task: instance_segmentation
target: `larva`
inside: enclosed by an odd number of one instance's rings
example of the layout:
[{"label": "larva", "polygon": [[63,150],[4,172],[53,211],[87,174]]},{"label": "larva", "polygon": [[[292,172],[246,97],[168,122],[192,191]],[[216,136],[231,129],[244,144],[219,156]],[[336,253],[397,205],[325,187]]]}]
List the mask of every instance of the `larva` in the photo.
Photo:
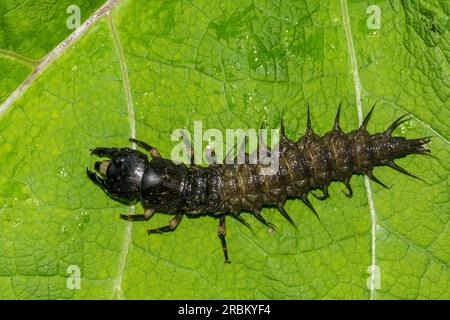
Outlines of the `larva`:
[{"label": "larva", "polygon": [[393,131],[402,123],[408,120],[405,114],[397,119],[383,132],[371,134],[366,129],[374,108],[369,111],[359,128],[345,134],[340,127],[340,106],[339,106],[332,130],[323,136],[317,135],[312,128],[309,107],[305,134],[296,142],[292,141],[285,135],[283,121],[281,123],[281,135],[279,147],[279,166],[277,172],[271,175],[260,175],[259,171],[264,164],[213,164],[207,167],[193,165],[177,164],[161,156],[157,149],[139,140],[129,139],[151,154],[151,160],[142,152],[129,148],[96,147],[91,154],[109,159],[96,162],[94,167],[98,174],[87,169],[88,177],[98,185],[109,195],[118,200],[128,202],[141,201],[145,210],[144,214],[121,215],[121,218],[132,221],[150,219],[155,212],[165,213],[175,215],[168,225],[159,228],[148,230],[149,234],[166,232],[175,230],[185,214],[189,215],[212,214],[219,218],[218,236],[221,240],[225,262],[229,263],[225,237],[226,233],[225,216],[231,216],[251,228],[241,215],[243,211],[252,212],[256,218],[266,225],[274,227],[261,215],[260,210],[265,206],[274,206],[294,226],[294,222],[283,207],[287,198],[298,198],[318,217],[317,213],[308,199],[309,192],[319,188],[322,192],[321,196],[313,195],[322,201],[329,197],[328,188],[331,181],[341,181],[347,189],[346,196],[352,197],[350,178],[355,174],[364,174],[374,181],[387,187],[371,173],[376,166],[387,166],[412,177],[419,178],[396,164],[394,160],[412,154],[427,154],[431,151],[424,146],[430,141],[429,137],[409,139],[392,135]]}]

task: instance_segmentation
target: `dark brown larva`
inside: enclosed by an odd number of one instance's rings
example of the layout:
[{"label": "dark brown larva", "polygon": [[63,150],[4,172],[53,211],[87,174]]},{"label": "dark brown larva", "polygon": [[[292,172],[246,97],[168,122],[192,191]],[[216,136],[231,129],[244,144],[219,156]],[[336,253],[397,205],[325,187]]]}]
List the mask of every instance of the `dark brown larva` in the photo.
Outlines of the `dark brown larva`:
[{"label": "dark brown larva", "polygon": [[225,216],[230,215],[251,228],[240,215],[242,211],[252,212],[258,220],[269,226],[273,226],[259,213],[263,206],[275,206],[289,222],[295,226],[293,221],[283,208],[286,198],[299,198],[318,217],[308,198],[310,190],[319,189],[323,192],[321,196],[313,195],[322,201],[328,197],[328,187],[331,181],[342,181],[346,187],[345,195],[350,198],[352,194],[350,179],[353,174],[364,174],[374,181],[387,187],[371,173],[375,166],[388,166],[412,177],[419,178],[397,165],[393,160],[412,154],[426,154],[430,152],[424,145],[430,141],[428,137],[413,139],[392,136],[394,129],[407,120],[404,115],[396,120],[383,132],[371,135],[365,130],[374,108],[369,112],[358,129],[345,134],[341,129],[339,123],[340,108],[339,106],[333,129],[322,137],[317,135],[311,127],[309,108],[306,133],[296,142],[289,140],[285,134],[282,121],[278,172],[272,175],[262,175],[258,173],[264,164],[215,164],[205,167],[194,165],[176,164],[170,160],[162,158],[157,150],[143,142],[133,139],[129,139],[152,154],[150,161],[145,153],[129,148],[95,148],[91,153],[110,159],[96,162],[95,168],[99,175],[87,169],[88,176],[111,196],[119,200],[128,202],[141,201],[145,210],[144,214],[120,216],[128,220],[148,220],[156,212],[176,215],[167,226],[149,230],[148,233],[161,233],[174,230],[184,215],[212,214],[219,217],[219,226],[218,233],[221,240],[226,263],[229,262],[225,237]]}]

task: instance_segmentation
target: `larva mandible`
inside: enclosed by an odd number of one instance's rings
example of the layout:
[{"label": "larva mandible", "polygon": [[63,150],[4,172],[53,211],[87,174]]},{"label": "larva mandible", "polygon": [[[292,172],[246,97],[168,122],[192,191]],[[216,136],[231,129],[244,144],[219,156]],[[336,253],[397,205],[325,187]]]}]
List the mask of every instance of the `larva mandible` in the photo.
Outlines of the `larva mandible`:
[{"label": "larva mandible", "polygon": [[392,135],[393,130],[408,119],[406,114],[397,119],[383,132],[370,135],[366,129],[374,108],[369,111],[359,128],[345,134],[340,127],[340,106],[339,106],[332,130],[322,137],[313,132],[308,106],[306,133],[296,142],[289,140],[285,134],[283,122],[281,120],[281,137],[279,147],[279,169],[274,175],[262,175],[258,173],[262,164],[213,164],[207,167],[195,165],[176,164],[168,159],[162,158],[157,149],[139,140],[129,139],[150,153],[151,160],[142,152],[129,148],[96,147],[91,154],[109,159],[96,162],[94,167],[98,174],[87,169],[87,176],[110,196],[120,201],[128,202],[141,201],[145,210],[143,214],[121,215],[121,218],[131,221],[149,220],[156,211],[175,215],[168,225],[159,228],[148,230],[148,234],[174,231],[184,215],[212,214],[219,217],[218,235],[221,241],[225,262],[229,263],[225,237],[226,233],[225,216],[230,215],[251,229],[250,225],[240,216],[242,211],[252,212],[256,218],[266,225],[273,227],[259,212],[263,206],[274,206],[294,226],[296,225],[283,207],[287,198],[299,198],[318,217],[317,213],[308,199],[308,193],[315,189],[322,189],[322,196],[313,195],[321,200],[328,198],[328,187],[331,181],[342,181],[348,191],[343,193],[348,197],[352,197],[352,189],[349,181],[353,174],[364,174],[374,181],[385,187],[387,187],[371,173],[375,166],[388,166],[400,172],[415,178],[421,179],[394,163],[395,159],[405,157],[410,154],[427,154],[431,151],[423,146],[430,141],[429,137],[409,139]]}]

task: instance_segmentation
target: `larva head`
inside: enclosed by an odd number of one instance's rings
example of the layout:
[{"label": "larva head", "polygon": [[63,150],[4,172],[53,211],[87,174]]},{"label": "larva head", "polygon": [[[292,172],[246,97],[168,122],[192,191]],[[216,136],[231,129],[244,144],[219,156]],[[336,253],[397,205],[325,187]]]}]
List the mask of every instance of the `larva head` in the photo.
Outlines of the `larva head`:
[{"label": "larva head", "polygon": [[107,194],[116,199],[126,202],[131,202],[135,200],[140,196],[141,182],[148,160],[147,156],[139,151],[128,148],[96,148],[91,153],[95,155],[110,158],[107,160],[97,161],[94,167],[98,174],[94,172],[87,170],[88,177],[97,184],[102,187]]}]

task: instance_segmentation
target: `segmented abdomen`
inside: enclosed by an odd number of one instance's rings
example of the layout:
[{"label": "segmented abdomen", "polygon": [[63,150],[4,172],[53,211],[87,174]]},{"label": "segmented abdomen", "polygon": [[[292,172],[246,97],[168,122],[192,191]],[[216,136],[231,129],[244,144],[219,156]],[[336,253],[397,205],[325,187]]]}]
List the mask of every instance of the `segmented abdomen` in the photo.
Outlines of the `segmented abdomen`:
[{"label": "segmented abdomen", "polygon": [[250,211],[260,218],[259,211],[264,206],[276,206],[285,215],[283,204],[287,198],[299,198],[315,213],[307,197],[310,190],[321,189],[323,194],[316,197],[322,200],[328,197],[328,186],[332,180],[342,181],[347,188],[347,197],[353,196],[350,181],[351,175],[363,173],[376,182],[384,186],[372,173],[374,166],[385,165],[411,176],[417,177],[395,164],[393,160],[413,153],[422,154],[429,152],[423,145],[429,142],[429,138],[411,139],[390,136],[394,129],[405,120],[404,116],[398,119],[387,129],[383,132],[370,135],[366,129],[373,107],[359,128],[349,133],[344,133],[339,126],[339,110],[332,130],[324,136],[318,136],[312,129],[308,110],[307,133],[295,142],[286,137],[282,123],[279,151],[279,168],[274,175],[260,175],[261,164],[217,164],[206,167],[191,166],[188,170],[184,211],[192,213],[231,213],[238,216],[241,211]]}]

